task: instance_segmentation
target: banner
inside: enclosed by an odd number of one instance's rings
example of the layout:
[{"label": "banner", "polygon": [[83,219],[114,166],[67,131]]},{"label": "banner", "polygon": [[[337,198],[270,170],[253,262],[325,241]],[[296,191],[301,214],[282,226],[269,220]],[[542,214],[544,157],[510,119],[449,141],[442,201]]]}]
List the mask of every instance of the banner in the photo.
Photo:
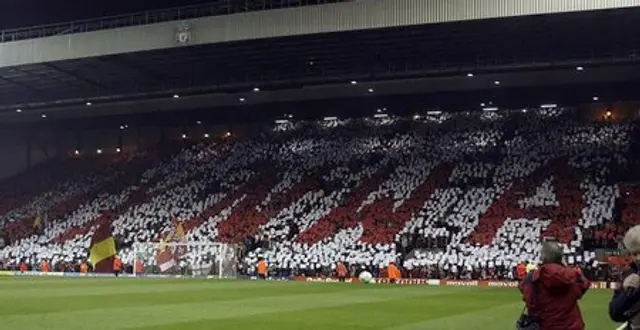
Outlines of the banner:
[{"label": "banner", "polygon": [[[488,287],[517,288],[520,282],[512,281],[482,280],[453,280],[421,279],[400,279],[396,281],[396,285],[414,285],[437,286],[466,287]],[[115,278],[114,274],[86,273],[70,273],[52,272],[46,273],[34,271],[21,272],[13,271],[0,271],[0,276],[22,276],[73,277],[104,277]],[[307,277],[299,276],[294,278],[288,277],[270,277],[266,279],[269,281],[291,281],[321,283],[340,283],[338,278],[328,277]],[[159,274],[139,274],[135,276],[131,274],[121,274],[120,278],[198,278],[198,276],[190,276]],[[611,282],[591,282],[591,289],[616,289],[618,284]],[[359,278],[347,278],[344,283],[355,284],[360,284]],[[389,279],[385,278],[377,278],[374,283],[381,284],[390,284]],[[238,276],[238,279],[253,280],[259,280],[254,276]],[[217,278],[213,276],[205,276],[210,279]]]},{"label": "banner", "polygon": [[[308,282],[327,283],[340,283],[339,279],[338,278],[328,277],[310,277],[298,276],[300,277],[295,277],[294,281],[303,282]],[[346,278],[344,283],[360,283],[359,279],[357,278]]]},{"label": "banner", "polygon": [[[295,279],[292,277],[284,277],[280,276],[274,277],[270,276],[265,279],[267,281],[282,281],[289,282],[287,281],[292,281]],[[236,278],[240,279],[249,280],[263,280],[255,276],[249,276],[240,275]],[[212,276],[207,276],[207,278],[216,278],[218,277]]]},{"label": "banner", "polygon": [[514,281],[504,281],[482,280],[440,280],[440,285],[447,286],[471,286],[475,287],[477,286],[500,287],[504,287],[517,288],[520,282]]},{"label": "banner", "polygon": [[[418,279],[411,279],[406,278],[397,280],[395,284],[400,285],[415,285],[438,286],[467,287],[487,287],[518,288],[520,282],[514,281],[482,280],[456,280]],[[305,282],[330,283],[339,283],[338,278],[310,277],[296,277],[294,281]],[[591,289],[616,289],[616,283],[604,282],[591,282]],[[389,284],[390,282],[388,278],[377,278],[374,283],[381,284]],[[360,283],[359,278],[347,278],[344,283]]]},{"label": "banner", "polygon": [[[447,286],[457,286],[486,287],[495,287],[516,288],[519,286],[519,282],[513,281],[503,281],[481,280],[440,280],[440,285]],[[595,289],[615,289],[617,283],[605,282],[591,282],[590,288]]]},{"label": "banner", "polygon": [[440,285],[445,286],[471,286],[473,287],[477,286],[481,286],[480,281],[474,280],[440,280]]},{"label": "banner", "polygon": [[41,276],[54,277],[60,277],[64,276],[64,273],[60,272],[50,272],[30,271],[23,272],[17,271],[13,271],[15,272],[8,272],[11,273],[6,275],[19,276],[38,276],[43,277]]},{"label": "banner", "polygon": [[[396,280],[396,284],[405,285],[423,285],[436,286],[440,285],[440,280],[420,279],[411,279],[404,278]],[[389,282],[391,281],[387,278],[379,278],[381,279],[376,279],[376,283],[383,284],[391,283]]]}]

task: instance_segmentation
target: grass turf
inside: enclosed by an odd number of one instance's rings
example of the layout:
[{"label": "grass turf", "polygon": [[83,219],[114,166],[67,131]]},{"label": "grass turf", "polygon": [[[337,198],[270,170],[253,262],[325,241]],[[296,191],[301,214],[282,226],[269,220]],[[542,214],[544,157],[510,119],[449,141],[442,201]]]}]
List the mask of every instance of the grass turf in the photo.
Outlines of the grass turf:
[{"label": "grass turf", "polygon": [[[500,329],[511,330],[522,306],[518,290],[511,288],[468,288],[384,285],[368,285],[280,282],[228,281],[183,279],[179,280],[144,279],[104,279],[72,278],[0,278],[0,329],[95,330],[133,329],[137,330],[266,329],[291,330],[378,329],[401,330],[426,329],[443,330]],[[602,330],[615,329],[616,325],[609,321],[605,311],[611,293],[606,290],[591,290],[582,300],[581,305],[587,328]]]}]

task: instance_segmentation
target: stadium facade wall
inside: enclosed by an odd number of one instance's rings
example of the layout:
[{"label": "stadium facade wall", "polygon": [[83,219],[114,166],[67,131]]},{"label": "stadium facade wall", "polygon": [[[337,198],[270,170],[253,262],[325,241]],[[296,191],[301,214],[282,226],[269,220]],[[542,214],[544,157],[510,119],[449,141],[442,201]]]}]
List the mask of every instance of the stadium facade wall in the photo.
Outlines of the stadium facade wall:
[{"label": "stadium facade wall", "polygon": [[[378,0],[374,1],[361,1],[228,15],[195,19],[184,22],[170,22],[40,38],[0,43],[0,67],[4,67],[56,61],[180,47],[185,47],[177,42],[176,31],[179,25],[188,24],[192,33],[188,45],[198,45],[245,40],[395,27],[403,26],[521,16],[635,7],[639,6],[638,0],[429,0]],[[2,31],[1,40],[12,40]]]}]

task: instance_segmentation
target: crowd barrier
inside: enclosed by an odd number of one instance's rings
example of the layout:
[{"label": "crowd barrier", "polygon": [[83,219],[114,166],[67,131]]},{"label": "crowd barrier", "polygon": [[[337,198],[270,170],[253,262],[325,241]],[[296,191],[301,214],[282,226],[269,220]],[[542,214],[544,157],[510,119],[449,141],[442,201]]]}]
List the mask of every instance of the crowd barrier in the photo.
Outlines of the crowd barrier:
[{"label": "crowd barrier", "polygon": [[[24,272],[18,271],[0,271],[0,276],[20,276],[43,277],[90,277],[113,278],[116,276],[111,273],[89,273],[67,272],[51,272],[29,271]],[[127,278],[162,278],[166,279],[171,278],[196,278],[216,279],[220,277],[211,275],[205,276],[179,275],[171,274],[136,274],[136,275],[125,273],[120,273],[118,277]],[[294,277],[269,277],[268,280],[273,281],[292,281]],[[257,280],[258,278],[254,276],[241,276],[243,275],[232,278],[234,279]]]},{"label": "crowd barrier", "polygon": [[[520,282],[514,281],[482,280],[452,280],[446,279],[442,280],[434,279],[416,279],[405,278],[396,280],[396,285],[415,285],[438,286],[467,287],[492,287],[517,288]],[[25,272],[15,271],[0,271],[0,276],[36,276],[40,277],[44,276],[53,277],[109,277],[113,278],[114,274],[80,273],[47,272],[29,271]],[[321,283],[340,283],[339,279],[332,277],[268,277],[267,281],[291,281]],[[119,276],[125,278],[193,278],[193,276],[158,274],[139,274],[135,276],[131,274],[120,274]],[[618,283],[597,281],[599,282],[591,282],[591,289],[615,289]],[[390,283],[389,279],[385,278],[378,278],[374,280],[374,284],[386,284]],[[343,282],[353,284],[360,283],[359,278],[348,278]],[[240,276],[239,279],[257,280],[258,278],[254,276]],[[212,279],[217,277],[211,276],[206,276],[207,279]]]},{"label": "crowd barrier", "polygon": [[[24,272],[18,271],[0,271],[0,276],[21,276],[44,277],[91,277],[112,278],[116,275],[109,273],[89,273],[67,272],[50,272],[28,271]],[[152,278],[179,278],[183,276],[181,275],[152,274],[145,274],[141,275],[139,274],[135,276],[132,274],[123,273],[118,275],[119,277],[128,278],[137,278],[141,277]]]},{"label": "crowd barrier", "polygon": [[[520,282],[514,281],[480,280],[455,280],[421,279],[414,279],[404,278],[396,280],[396,285],[416,285],[439,286],[468,287],[494,287],[517,288]],[[296,281],[330,283],[336,283],[340,281],[336,278],[312,277],[295,277]],[[608,282],[591,282],[591,289],[616,289],[616,283]],[[377,278],[374,283],[379,284],[385,284],[390,283],[389,279],[385,278]],[[358,283],[360,282],[358,278],[351,278],[344,281],[347,283]]]}]

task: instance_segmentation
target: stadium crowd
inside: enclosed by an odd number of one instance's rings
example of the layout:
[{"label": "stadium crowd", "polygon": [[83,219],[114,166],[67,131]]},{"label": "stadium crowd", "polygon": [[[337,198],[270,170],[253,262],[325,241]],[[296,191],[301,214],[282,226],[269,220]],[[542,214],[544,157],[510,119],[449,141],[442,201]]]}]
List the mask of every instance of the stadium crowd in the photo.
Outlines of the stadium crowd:
[{"label": "stadium crowd", "polygon": [[[553,237],[563,245],[566,263],[582,268],[589,278],[605,278],[615,273],[601,266],[595,251],[599,248],[614,249],[627,228],[639,220],[634,207],[640,197],[639,189],[623,178],[635,162],[630,157],[635,126],[624,122],[589,122],[577,119],[571,111],[556,108],[531,111],[440,114],[405,119],[383,116],[375,118],[279,123],[269,132],[250,137],[222,139],[190,143],[178,151],[150,150],[108,160],[106,155],[65,160],[54,166],[36,168],[34,176],[19,176],[1,185],[0,225],[5,246],[0,249],[0,263],[7,268],[17,268],[23,263],[36,270],[46,260],[54,265],[65,263],[72,270],[86,260],[91,238],[99,224],[108,221],[119,244],[119,257],[131,268],[137,257],[154,264],[153,246],[140,243],[159,242],[175,232],[175,223],[181,223],[185,233],[180,241],[200,244],[201,248],[189,250],[180,260],[184,269],[211,262],[220,249],[213,242],[237,244],[242,261],[235,265],[241,272],[252,273],[260,258],[267,260],[271,275],[333,275],[337,261],[346,264],[353,275],[365,268],[378,276],[393,261],[400,266],[405,277],[514,279],[517,265],[538,261],[542,237]],[[42,183],[36,179],[50,172],[56,174]]]}]

